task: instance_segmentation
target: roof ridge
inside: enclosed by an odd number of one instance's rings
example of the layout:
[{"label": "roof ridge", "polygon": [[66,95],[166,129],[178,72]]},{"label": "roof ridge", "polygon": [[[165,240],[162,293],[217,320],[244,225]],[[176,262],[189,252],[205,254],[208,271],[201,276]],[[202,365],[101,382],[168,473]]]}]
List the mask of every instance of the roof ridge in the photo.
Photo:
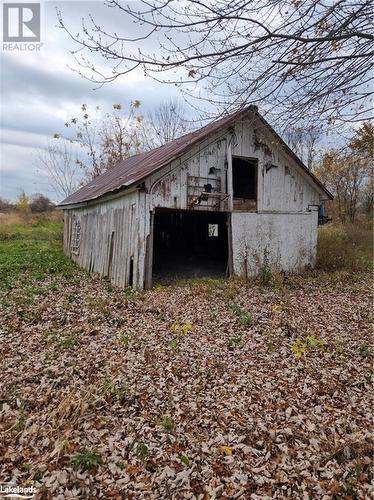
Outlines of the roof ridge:
[{"label": "roof ridge", "polygon": [[109,193],[117,192],[122,189],[138,184],[147,177],[182,155],[195,144],[204,139],[224,126],[228,126],[231,122],[247,112],[252,111],[276,137],[279,142],[309,176],[331,197],[331,195],[319,180],[313,175],[279,135],[261,115],[256,105],[249,105],[208,123],[204,126],[181,136],[159,147],[119,160],[114,167],[102,173],[61,202],[59,206],[73,205],[98,199]]}]

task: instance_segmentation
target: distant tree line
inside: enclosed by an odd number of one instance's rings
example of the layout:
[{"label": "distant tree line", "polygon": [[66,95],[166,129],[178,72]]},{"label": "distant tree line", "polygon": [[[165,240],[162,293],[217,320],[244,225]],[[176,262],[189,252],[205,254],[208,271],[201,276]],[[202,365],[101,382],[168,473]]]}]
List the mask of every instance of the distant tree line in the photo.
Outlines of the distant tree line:
[{"label": "distant tree line", "polygon": [[53,211],[55,208],[55,204],[46,196],[42,194],[38,193],[29,196],[22,190],[17,199],[14,203],[4,199],[0,197],[0,212],[6,213],[8,212],[17,211],[22,215],[35,214],[39,214]]}]

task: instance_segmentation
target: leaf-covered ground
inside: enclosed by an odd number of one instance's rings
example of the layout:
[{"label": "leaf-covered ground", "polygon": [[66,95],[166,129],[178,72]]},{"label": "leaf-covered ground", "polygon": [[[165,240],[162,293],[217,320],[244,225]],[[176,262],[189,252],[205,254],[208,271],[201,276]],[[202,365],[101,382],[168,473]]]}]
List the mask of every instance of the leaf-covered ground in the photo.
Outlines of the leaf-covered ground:
[{"label": "leaf-covered ground", "polygon": [[19,486],[34,485],[42,498],[68,498],[207,499],[220,498],[265,499],[270,498],[309,499],[370,498],[372,447],[370,436],[372,417],[371,275],[313,274],[263,286],[234,280],[199,282],[159,288],[139,294],[111,287],[107,282],[77,269],[61,256],[59,243],[10,239],[0,244],[0,267],[2,278],[0,331],[1,353],[0,378],[0,445],[1,481],[14,480]]}]

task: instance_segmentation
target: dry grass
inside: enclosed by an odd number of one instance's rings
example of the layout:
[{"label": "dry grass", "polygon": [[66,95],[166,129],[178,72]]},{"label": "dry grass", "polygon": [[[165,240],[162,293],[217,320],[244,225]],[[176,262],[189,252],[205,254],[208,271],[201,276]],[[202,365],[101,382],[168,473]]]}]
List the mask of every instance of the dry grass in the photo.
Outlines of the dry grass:
[{"label": "dry grass", "polygon": [[0,211],[0,240],[4,241],[18,239],[18,240],[33,239],[37,238],[47,240],[56,239],[60,240],[62,237],[62,213],[58,210],[54,210],[56,211],[24,216],[18,212],[2,213]]},{"label": "dry grass", "polygon": [[23,220],[20,214],[16,212],[6,213],[0,212],[0,226],[3,227],[7,227],[11,226],[15,224],[19,224],[23,222]]},{"label": "dry grass", "polygon": [[59,210],[52,211],[38,214],[31,214],[25,215],[17,211],[7,212],[0,212],[0,227],[7,227],[15,225],[21,225],[27,223],[34,224],[41,220],[46,221],[61,221],[62,217],[62,212]]},{"label": "dry grass", "polygon": [[366,221],[355,224],[329,224],[320,228],[318,237],[317,268],[326,271],[336,271],[340,270],[357,271],[367,271],[373,268],[373,235],[371,222]]}]

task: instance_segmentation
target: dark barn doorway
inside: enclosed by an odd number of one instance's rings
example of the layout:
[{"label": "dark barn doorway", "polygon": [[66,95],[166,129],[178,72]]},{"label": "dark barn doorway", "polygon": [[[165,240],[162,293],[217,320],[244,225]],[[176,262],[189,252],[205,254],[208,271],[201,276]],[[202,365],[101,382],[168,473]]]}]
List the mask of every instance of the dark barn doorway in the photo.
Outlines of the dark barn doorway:
[{"label": "dark barn doorway", "polygon": [[190,211],[162,209],[156,209],[154,217],[153,250],[153,282],[169,282],[174,280],[207,277],[216,278],[225,277],[228,273],[228,213],[216,212]]}]

